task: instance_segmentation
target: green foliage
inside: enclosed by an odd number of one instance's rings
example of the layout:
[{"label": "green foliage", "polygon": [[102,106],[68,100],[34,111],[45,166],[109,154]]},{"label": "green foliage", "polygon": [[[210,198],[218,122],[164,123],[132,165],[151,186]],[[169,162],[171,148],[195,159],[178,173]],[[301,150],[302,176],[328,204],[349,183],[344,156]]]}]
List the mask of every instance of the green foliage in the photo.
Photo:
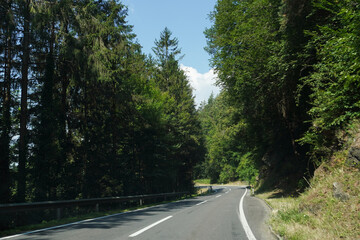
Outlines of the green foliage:
[{"label": "green foliage", "polygon": [[231,101],[231,105],[237,108],[248,128],[252,133],[252,137],[249,143],[252,147],[256,147],[262,144],[268,144],[277,138],[276,131],[284,129],[282,116],[285,106],[282,106],[283,98],[279,91],[284,85],[284,81],[280,74],[284,67],[282,56],[278,55],[281,51],[282,44],[279,40],[278,33],[279,24],[277,15],[279,4],[274,1],[219,1],[214,11],[211,16],[215,24],[209,29],[205,33],[208,39],[208,50],[212,57],[212,64],[215,68],[219,76],[219,81],[224,87]]},{"label": "green foliage", "polygon": [[254,163],[254,161],[250,152],[248,152],[241,157],[239,164],[236,170],[239,176],[240,180],[246,181],[250,184],[254,185],[256,182],[259,172],[256,167]]},{"label": "green foliage", "polygon": [[229,104],[227,95],[223,92],[215,98],[211,95],[207,104],[203,103],[200,109],[200,118],[204,136],[205,138],[205,145],[207,152],[205,162],[199,164],[204,170],[201,174],[210,178],[211,183],[219,182],[220,183],[225,183],[239,179],[239,171],[237,171],[238,167],[241,165],[242,157],[246,152],[247,147],[245,143],[238,141],[241,139],[247,139],[246,125],[240,117],[238,110]]},{"label": "green foliage", "polygon": [[[302,176],[312,174],[315,168],[335,150],[342,145],[336,134],[353,120],[360,117],[359,72],[359,48],[360,44],[359,25],[359,4],[353,0],[340,1],[319,0],[307,1],[298,0],[292,1],[268,0],[243,1],[219,0],[210,16],[213,26],[205,31],[208,42],[207,51],[212,55],[211,62],[219,77],[218,82],[223,88],[222,99],[225,95],[229,103],[211,114],[209,110],[214,103],[208,103],[202,111],[213,117],[204,120],[203,126],[208,152],[208,175],[215,182],[221,175],[221,181],[226,181],[232,177],[232,167],[236,167],[241,178],[253,181],[259,169],[276,184],[287,188],[291,181],[294,188],[305,188]],[[228,117],[229,113],[221,117],[230,121],[215,122],[211,118],[220,119],[218,112],[225,112],[231,109],[237,118]]]},{"label": "green foliage", "polygon": [[[34,201],[87,198],[191,190],[193,165],[203,157],[202,139],[191,88],[184,72],[180,69],[178,61],[179,48],[177,39],[171,37],[171,32],[167,29],[160,35],[160,40],[155,42],[155,52],[158,58],[156,62],[141,53],[141,46],[134,41],[135,35],[126,20],[127,10],[118,0],[96,1],[92,0],[75,1],[13,1],[1,2],[0,11],[8,14],[6,19],[1,18],[1,32],[9,34],[8,38],[0,36],[0,71],[1,77],[11,69],[5,89],[13,99],[7,98],[6,110],[1,103],[0,117],[1,123],[1,145],[9,154],[1,154],[0,164],[1,176],[7,180],[0,183],[2,202],[15,201],[21,176],[25,179],[26,201]],[[26,47],[20,47],[25,22],[29,24],[29,57],[31,64],[27,67],[29,86],[20,86],[29,88],[29,96],[22,99],[29,103],[27,120],[28,134],[24,169],[20,169],[17,158],[18,144],[10,139],[19,134],[18,124],[19,106],[19,85],[16,80],[23,70],[17,66],[27,66],[19,64],[26,51]],[[12,41],[14,52],[8,55],[10,44],[7,39]],[[6,97],[2,90],[0,98],[3,104]],[[28,20],[24,20],[25,13],[29,13]],[[6,61],[15,63],[12,68]]]},{"label": "green foliage", "polygon": [[220,173],[218,182],[221,183],[227,183],[233,181],[237,179],[236,172],[236,168],[228,164],[225,164],[222,168]]},{"label": "green foliage", "polygon": [[210,184],[210,179],[197,179],[193,181],[197,184],[203,184],[207,185]]},{"label": "green foliage", "polygon": [[318,63],[314,64],[314,71],[305,81],[312,89],[311,99],[312,107],[309,112],[312,118],[312,126],[302,140],[304,143],[308,143],[312,145],[315,153],[328,155],[330,153],[329,146],[338,144],[335,134],[336,130],[344,128],[351,120],[359,118],[360,114],[359,75],[360,66],[359,57],[359,44],[360,40],[359,25],[359,5],[352,1],[321,1],[315,1],[315,10],[326,12],[328,16],[327,21],[320,25],[311,33],[312,41],[308,44],[316,47],[317,53]]},{"label": "green foliage", "polygon": [[202,141],[201,133],[199,124],[198,115],[195,109],[194,99],[189,81],[180,66],[176,56],[182,53],[178,47],[178,40],[172,37],[171,31],[166,27],[160,35],[160,39],[155,41],[155,46],[153,50],[157,58],[156,61],[157,65],[154,71],[154,79],[155,83],[167,97],[164,107],[166,122],[167,139],[163,144],[170,150],[165,153],[167,158],[171,161],[170,166],[170,170],[166,171],[167,175],[167,182],[171,183],[173,191],[178,186],[187,187],[191,187],[193,178],[192,173],[194,164],[203,158]]},{"label": "green foliage", "polygon": [[[316,68],[318,60],[316,50],[318,41],[312,41],[316,38],[305,33],[317,28],[316,24],[322,24],[328,21],[328,15],[323,11],[318,11],[310,1],[289,1],[271,0],[241,1],[219,0],[210,16],[213,26],[205,31],[208,42],[207,51],[212,55],[211,62],[219,77],[218,83],[224,88],[224,94],[230,99],[229,104],[237,112],[238,118],[235,123],[242,123],[241,135],[237,137],[237,141],[242,142],[240,149],[232,150],[243,155],[249,152],[253,153],[248,170],[256,176],[256,169],[263,171],[277,184],[285,184],[286,178],[290,177],[295,184],[305,172],[312,174],[314,168],[308,164],[308,156],[309,144],[300,144],[298,140],[303,137],[310,127],[315,106],[322,108],[321,104],[315,103],[311,106],[309,102],[315,100],[314,95],[318,96],[326,103],[337,101],[343,101],[344,97],[337,99],[327,99],[316,92],[314,88],[303,82],[310,77]],[[229,161],[233,161],[231,155],[223,158]],[[241,167],[239,171],[244,173],[246,167]],[[355,95],[351,93],[344,98],[349,98]],[[322,86],[321,89],[329,89],[329,86]],[[336,93],[343,91],[337,88]],[[325,63],[319,63],[319,67]],[[326,66],[334,69],[334,66]],[[239,158],[236,162],[242,162]],[[222,154],[227,155],[225,150]],[[305,137],[310,138],[310,134]]]},{"label": "green foliage", "polygon": [[[218,97],[213,96],[196,111],[190,83],[178,64],[182,54],[178,41],[167,27],[162,31],[153,48],[155,59],[142,55],[140,46],[134,40],[135,35],[126,21],[126,9],[119,1],[75,1],[2,1],[0,7],[0,32],[0,77],[5,80],[1,84],[0,127],[1,154],[0,158],[1,202],[16,201],[15,196],[20,191],[17,187],[26,183],[26,200],[44,200],[67,199],[161,192],[191,189],[192,178],[209,178],[211,183],[232,181],[238,179],[254,183],[259,175],[273,175],[274,183],[288,185],[289,179],[303,189],[305,183],[300,181],[305,173],[312,174],[314,168],[342,144],[336,134],[353,120],[360,117],[359,64],[360,35],[359,2],[351,0],[340,1],[330,0],[295,1],[267,0],[219,0],[210,16],[214,25],[205,31],[208,42],[207,50],[212,56],[211,63],[218,75],[218,84],[224,89]],[[26,136],[26,145],[19,149],[17,135]],[[19,99],[19,87],[28,89],[29,95]],[[29,27],[27,42],[32,51],[27,51],[23,31]],[[23,74],[27,75],[29,84],[20,84],[18,78]],[[18,130],[20,119],[25,120],[21,124],[26,131]],[[23,188],[19,198],[24,199]],[[26,64],[26,57],[32,64]]]},{"label": "green foliage", "polygon": [[167,62],[172,59],[178,61],[176,58],[177,55],[181,54],[181,49],[179,49],[178,44],[179,43],[177,38],[171,38],[172,34],[172,33],[166,26],[165,28],[160,34],[160,38],[159,40],[155,40],[155,47],[152,48],[157,58],[158,62],[161,67],[164,67]]}]

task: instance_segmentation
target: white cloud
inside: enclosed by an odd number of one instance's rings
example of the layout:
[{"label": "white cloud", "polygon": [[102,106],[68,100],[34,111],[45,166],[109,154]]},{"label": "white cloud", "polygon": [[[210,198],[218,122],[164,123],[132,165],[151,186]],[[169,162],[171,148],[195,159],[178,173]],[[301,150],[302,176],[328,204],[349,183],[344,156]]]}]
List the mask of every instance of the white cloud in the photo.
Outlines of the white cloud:
[{"label": "white cloud", "polygon": [[218,95],[220,91],[219,87],[215,86],[216,79],[217,77],[213,69],[212,69],[208,72],[203,74],[199,73],[195,68],[191,67],[185,66],[181,64],[181,68],[185,73],[188,76],[190,83],[194,90],[193,93],[195,96],[195,102],[198,107],[203,100],[207,101],[212,92],[214,96]]}]

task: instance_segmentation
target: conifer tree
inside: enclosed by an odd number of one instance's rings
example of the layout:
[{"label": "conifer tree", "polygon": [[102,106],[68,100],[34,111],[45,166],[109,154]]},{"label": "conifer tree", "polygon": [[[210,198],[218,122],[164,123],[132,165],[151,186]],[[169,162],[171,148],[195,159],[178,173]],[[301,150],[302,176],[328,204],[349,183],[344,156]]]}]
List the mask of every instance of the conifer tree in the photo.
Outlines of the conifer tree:
[{"label": "conifer tree", "polygon": [[1,70],[1,113],[0,117],[1,122],[0,143],[0,202],[10,202],[10,188],[11,184],[10,177],[10,148],[11,132],[12,128],[11,123],[12,119],[11,112],[12,93],[11,88],[14,81],[13,76],[13,67],[15,52],[15,35],[16,26],[14,10],[14,4],[12,0],[5,1],[2,1],[0,7],[1,20],[0,24],[0,42],[1,46],[0,50]]},{"label": "conifer tree", "polygon": [[200,154],[201,139],[199,129],[199,123],[197,113],[194,104],[194,100],[189,82],[183,70],[180,69],[178,56],[181,52],[178,46],[178,42],[177,38],[172,38],[172,32],[166,27],[160,35],[160,39],[156,40],[153,50],[157,58],[158,70],[156,71],[155,80],[160,89],[169,95],[173,100],[168,102],[166,112],[169,116],[168,130],[169,138],[165,144],[169,145],[171,151],[167,153],[166,160],[169,161],[170,175],[173,190],[184,189],[189,189],[191,186],[193,167],[197,159],[201,158]]},{"label": "conifer tree", "polygon": [[28,132],[27,128],[28,120],[28,82],[30,55],[30,24],[31,20],[30,15],[30,0],[19,1],[21,14],[23,17],[22,21],[23,39],[22,44],[21,73],[21,105],[20,120],[19,143],[19,155],[18,180],[17,201],[21,202],[25,202],[26,190],[26,165],[28,158]]}]

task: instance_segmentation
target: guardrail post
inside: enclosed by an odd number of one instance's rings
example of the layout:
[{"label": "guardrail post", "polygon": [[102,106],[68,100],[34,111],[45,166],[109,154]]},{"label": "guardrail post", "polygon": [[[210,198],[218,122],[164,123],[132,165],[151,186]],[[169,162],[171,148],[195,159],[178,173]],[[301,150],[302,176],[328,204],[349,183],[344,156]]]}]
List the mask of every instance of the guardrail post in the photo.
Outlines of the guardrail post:
[{"label": "guardrail post", "polygon": [[99,203],[96,203],[95,208],[95,212],[99,212]]},{"label": "guardrail post", "polygon": [[60,220],[61,218],[61,208],[57,208],[57,220]]},{"label": "guardrail post", "polygon": [[141,207],[143,204],[143,199],[140,199],[140,203],[139,203]]}]

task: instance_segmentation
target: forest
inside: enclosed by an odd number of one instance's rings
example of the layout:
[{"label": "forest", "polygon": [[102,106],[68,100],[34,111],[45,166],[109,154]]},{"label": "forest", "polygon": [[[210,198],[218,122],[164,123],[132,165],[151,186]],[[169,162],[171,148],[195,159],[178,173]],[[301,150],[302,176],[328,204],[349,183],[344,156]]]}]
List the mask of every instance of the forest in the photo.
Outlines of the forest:
[{"label": "forest", "polygon": [[287,188],[300,190],[306,188],[316,168],[344,145],[341,136],[346,134],[347,127],[360,118],[360,107],[360,18],[360,0],[338,0],[219,0],[210,16],[213,25],[205,31],[208,43],[206,49],[211,56],[211,64],[218,74],[218,84],[224,89],[220,95],[203,104],[200,110],[200,116],[207,151],[205,161],[196,173],[202,176],[210,177],[212,182],[225,182],[241,178],[255,184],[261,184],[263,188],[270,187]]},{"label": "forest", "polygon": [[207,41],[206,51],[211,55],[210,63],[218,75],[217,84],[223,89],[218,96],[212,96],[197,109],[188,79],[179,66],[182,55],[179,41],[166,27],[154,41],[153,56],[143,54],[131,26],[127,22],[127,7],[117,0],[51,0],[41,1],[19,0],[3,0],[0,6],[0,154],[0,203],[72,199],[191,190],[195,178],[210,178],[212,183],[224,183],[238,179],[263,186],[303,189],[319,164],[343,145],[338,134],[360,116],[360,25],[360,0],[218,0],[209,16],[212,26],[204,31]]},{"label": "forest", "polygon": [[201,133],[190,85],[179,65],[181,53],[177,38],[166,27],[154,44],[154,57],[144,56],[131,28],[126,22],[127,8],[117,1],[97,1],[93,0],[75,1],[66,0],[51,1],[9,0],[1,2],[0,11],[1,21],[0,56],[1,104],[0,203],[103,197],[192,190],[192,167],[203,154]]}]

